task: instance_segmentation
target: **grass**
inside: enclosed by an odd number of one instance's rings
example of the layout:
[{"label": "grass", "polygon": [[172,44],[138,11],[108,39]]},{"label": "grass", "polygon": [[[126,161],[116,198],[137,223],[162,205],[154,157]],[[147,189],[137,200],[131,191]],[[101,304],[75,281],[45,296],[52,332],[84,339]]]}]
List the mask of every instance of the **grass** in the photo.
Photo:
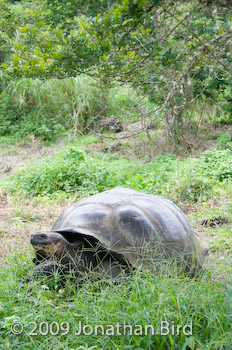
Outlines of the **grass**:
[{"label": "grass", "polygon": [[94,129],[98,127],[98,122],[104,117],[114,115],[122,119],[133,120],[137,118],[140,101],[148,103],[145,114],[153,109],[152,104],[145,100],[134,90],[129,86],[119,87],[114,89],[107,94],[95,79],[82,75],[76,78],[69,78],[61,80],[57,79],[52,79],[45,81],[41,81],[37,79],[28,79],[26,78],[13,80],[5,87],[1,93],[0,106],[0,136],[10,136],[14,140],[18,140],[25,139],[32,135],[46,142],[50,142],[66,135],[71,132],[75,137],[85,132],[90,129]]},{"label": "grass", "polygon": [[[28,256],[15,255],[8,260],[8,267],[1,272],[1,319],[0,323],[2,335],[0,342],[2,349],[106,349],[211,349],[229,349],[232,340],[231,333],[231,318],[232,290],[230,286],[213,280],[213,274],[208,273],[197,279],[190,279],[183,276],[178,278],[174,267],[170,266],[156,276],[147,271],[136,271],[134,275],[118,283],[108,279],[86,278],[81,288],[69,282],[62,288],[58,288],[56,284],[50,286],[45,280],[43,284],[37,282],[27,285],[21,283],[22,279],[32,266]],[[175,330],[168,335],[154,334],[144,334],[146,325],[152,325],[159,334],[161,321],[167,321],[171,325],[175,325]],[[79,329],[79,324],[94,326],[102,325],[104,330],[100,327],[99,334],[90,336],[85,334],[75,335]],[[182,332],[176,335],[176,328],[178,324],[185,325],[192,325],[192,334],[186,335]],[[126,334],[123,336],[116,334],[117,324],[121,325],[121,331],[123,335],[125,325],[131,325],[133,330],[132,336]],[[12,325],[17,322],[23,325],[24,331],[19,335],[12,334]],[[61,327],[59,333],[55,336],[50,333],[57,331],[57,327]],[[28,335],[34,329],[35,335]],[[92,330],[88,327],[86,333]],[[107,328],[110,335],[106,334]],[[38,325],[43,322],[42,327]]]},{"label": "grass", "polygon": [[48,141],[55,139],[65,134],[68,129],[73,128],[78,132],[83,130],[86,126],[91,126],[95,116],[96,116],[105,108],[103,92],[102,90],[93,79],[83,76],[79,78],[72,78],[64,80],[56,80],[54,79],[43,82],[38,80],[26,79],[11,81],[1,94],[1,114],[0,135],[7,135],[9,133],[19,139],[26,134],[30,135],[34,135]]}]

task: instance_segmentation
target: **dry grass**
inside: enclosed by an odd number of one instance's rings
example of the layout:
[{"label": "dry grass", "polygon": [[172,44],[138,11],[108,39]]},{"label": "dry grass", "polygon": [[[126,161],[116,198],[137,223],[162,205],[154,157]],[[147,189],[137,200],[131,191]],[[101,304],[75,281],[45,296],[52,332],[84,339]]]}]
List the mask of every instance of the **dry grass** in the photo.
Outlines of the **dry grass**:
[{"label": "dry grass", "polygon": [[0,212],[0,266],[4,266],[4,259],[16,250],[23,253],[27,253],[31,251],[30,242],[30,234],[35,231],[42,230],[48,230],[52,225],[55,220],[70,203],[68,200],[62,203],[40,203],[31,199],[22,198],[18,199],[12,198],[3,193],[0,193],[0,198],[4,198],[4,201],[1,201]]}]

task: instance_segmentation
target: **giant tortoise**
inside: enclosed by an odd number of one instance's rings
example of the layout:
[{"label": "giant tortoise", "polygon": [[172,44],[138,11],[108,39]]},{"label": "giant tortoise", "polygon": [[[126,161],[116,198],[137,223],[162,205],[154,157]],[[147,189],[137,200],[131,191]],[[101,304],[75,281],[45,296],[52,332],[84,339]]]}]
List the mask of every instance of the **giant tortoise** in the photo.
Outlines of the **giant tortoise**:
[{"label": "giant tortoise", "polygon": [[185,215],[173,202],[160,196],[152,195],[125,188],[116,188],[79,200],[64,211],[53,225],[50,231],[32,233],[31,238],[31,243],[34,247],[36,256],[34,260],[37,265],[32,271],[32,275],[44,274],[48,275],[53,274],[58,265],[65,274],[72,269],[77,277],[84,271],[95,270],[115,277],[123,271],[128,271],[128,267],[144,266],[152,267],[155,261],[161,262],[171,257],[181,259],[185,270],[198,270],[201,266],[208,249],[207,245],[199,240],[193,232]]}]

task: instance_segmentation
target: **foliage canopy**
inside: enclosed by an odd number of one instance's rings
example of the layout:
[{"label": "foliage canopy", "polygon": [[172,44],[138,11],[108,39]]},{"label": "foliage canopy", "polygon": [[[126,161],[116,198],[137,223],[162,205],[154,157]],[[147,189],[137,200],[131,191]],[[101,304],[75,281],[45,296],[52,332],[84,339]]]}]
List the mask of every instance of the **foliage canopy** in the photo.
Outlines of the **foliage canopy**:
[{"label": "foliage canopy", "polygon": [[[1,55],[2,67],[5,72],[20,76],[47,78],[53,77],[62,78],[83,73],[94,76],[105,89],[128,83],[137,88],[158,106],[148,113],[150,120],[146,128],[160,115],[165,119],[169,136],[175,141],[181,138],[180,130],[188,112],[191,120],[196,101],[206,104],[222,105],[225,113],[231,113],[232,58],[231,51],[231,4],[226,1],[185,1],[135,0],[88,2],[72,0],[67,3],[63,1],[24,1],[12,5],[6,0],[0,0],[3,11],[1,37],[3,51]],[[14,22],[13,28],[8,23],[9,19]]]}]

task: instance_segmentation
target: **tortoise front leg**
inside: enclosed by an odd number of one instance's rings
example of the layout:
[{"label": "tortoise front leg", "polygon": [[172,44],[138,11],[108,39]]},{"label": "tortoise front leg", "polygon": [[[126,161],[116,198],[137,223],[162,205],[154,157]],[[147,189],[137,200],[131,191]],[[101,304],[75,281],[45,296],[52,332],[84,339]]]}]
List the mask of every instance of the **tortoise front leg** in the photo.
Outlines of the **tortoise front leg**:
[{"label": "tortoise front leg", "polygon": [[63,282],[66,270],[66,267],[59,264],[56,260],[50,259],[44,261],[40,263],[28,273],[30,274],[25,278],[23,282],[28,282],[36,280],[43,277],[52,278],[50,279],[55,280],[57,276],[61,276],[61,281]]}]

